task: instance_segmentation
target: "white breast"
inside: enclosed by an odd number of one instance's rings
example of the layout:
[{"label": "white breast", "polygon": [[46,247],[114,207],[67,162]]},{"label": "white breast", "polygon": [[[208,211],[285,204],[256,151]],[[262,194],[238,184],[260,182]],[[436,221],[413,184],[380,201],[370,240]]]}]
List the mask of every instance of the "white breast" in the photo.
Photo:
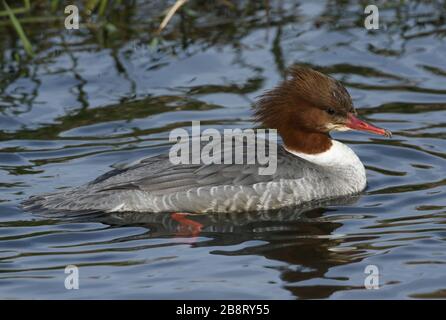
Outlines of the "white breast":
[{"label": "white breast", "polygon": [[366,185],[366,174],[364,166],[353,150],[346,145],[333,139],[331,148],[324,152],[316,154],[308,154],[285,149],[289,152],[299,157],[311,162],[319,165],[333,172],[333,174],[337,176],[339,183],[345,187],[345,188],[359,192],[365,189]]}]

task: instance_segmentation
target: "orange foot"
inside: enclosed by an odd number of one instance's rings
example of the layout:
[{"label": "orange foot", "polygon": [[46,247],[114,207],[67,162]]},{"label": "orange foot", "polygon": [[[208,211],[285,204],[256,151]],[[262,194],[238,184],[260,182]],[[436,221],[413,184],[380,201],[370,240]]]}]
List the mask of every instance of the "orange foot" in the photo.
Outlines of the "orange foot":
[{"label": "orange foot", "polygon": [[172,219],[179,223],[178,229],[176,233],[176,235],[181,236],[191,236],[195,237],[199,235],[202,230],[203,226],[201,223],[192,220],[187,218],[188,213],[172,213],[171,216]]}]

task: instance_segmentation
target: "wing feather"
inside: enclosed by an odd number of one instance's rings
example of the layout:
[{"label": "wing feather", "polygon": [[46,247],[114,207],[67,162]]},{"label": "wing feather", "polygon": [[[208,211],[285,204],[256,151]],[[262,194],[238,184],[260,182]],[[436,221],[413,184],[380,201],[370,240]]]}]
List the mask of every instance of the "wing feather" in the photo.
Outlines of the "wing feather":
[{"label": "wing feather", "polygon": [[[234,186],[238,186],[251,185],[262,182],[276,181],[282,179],[298,179],[302,177],[305,170],[311,170],[315,165],[305,160],[295,156],[286,151],[283,147],[278,147],[277,165],[277,169],[275,173],[271,175],[259,175],[259,169],[263,166],[257,163],[253,164],[185,164],[175,165],[171,163],[165,155],[144,159],[137,163],[126,168],[112,171],[96,179],[93,184],[97,183],[97,192],[104,191],[126,189],[130,189],[139,190],[151,193],[155,195],[162,195],[173,192],[186,191],[195,188],[227,185]],[[253,151],[248,148],[243,149],[244,154]]]}]

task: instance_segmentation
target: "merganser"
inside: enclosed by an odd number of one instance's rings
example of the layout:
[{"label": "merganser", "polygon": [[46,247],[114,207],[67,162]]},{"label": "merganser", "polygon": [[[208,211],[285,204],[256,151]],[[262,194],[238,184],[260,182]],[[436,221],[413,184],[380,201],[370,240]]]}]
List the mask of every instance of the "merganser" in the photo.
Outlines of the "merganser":
[{"label": "merganser", "polygon": [[[62,211],[149,212],[184,212],[193,213],[261,211],[299,205],[312,201],[358,194],[366,188],[366,174],[364,166],[355,153],[346,145],[330,138],[330,131],[360,130],[390,137],[390,132],[359,119],[349,94],[343,85],[335,79],[309,68],[298,66],[289,69],[287,77],[281,84],[262,95],[254,105],[255,120],[267,128],[275,128],[283,141],[277,152],[277,171],[270,175],[259,175],[257,164],[172,164],[166,154],[143,159],[135,164],[108,172],[88,184],[61,192],[31,197],[24,202],[25,209],[44,209]],[[247,149],[245,153],[256,152]]]}]

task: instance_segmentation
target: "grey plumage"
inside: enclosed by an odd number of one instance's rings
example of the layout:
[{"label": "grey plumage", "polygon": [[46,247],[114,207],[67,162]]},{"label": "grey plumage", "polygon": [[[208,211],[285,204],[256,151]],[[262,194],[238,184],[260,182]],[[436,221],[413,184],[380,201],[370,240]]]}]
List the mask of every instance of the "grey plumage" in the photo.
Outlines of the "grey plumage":
[{"label": "grey plumage", "polygon": [[[347,180],[338,177],[354,177],[354,173],[350,172],[353,168],[328,168],[305,160],[286,151],[281,145],[277,148],[277,171],[270,175],[259,175],[260,164],[185,164],[173,165],[166,154],[144,159],[127,167],[112,170],[85,185],[62,192],[32,197],[23,203],[27,210],[77,211],[96,211],[119,212],[127,211],[144,212],[232,212],[266,210],[295,205],[308,201],[355,193]],[[255,151],[245,144],[242,151],[244,156]],[[222,156],[225,151],[223,147]]]}]

